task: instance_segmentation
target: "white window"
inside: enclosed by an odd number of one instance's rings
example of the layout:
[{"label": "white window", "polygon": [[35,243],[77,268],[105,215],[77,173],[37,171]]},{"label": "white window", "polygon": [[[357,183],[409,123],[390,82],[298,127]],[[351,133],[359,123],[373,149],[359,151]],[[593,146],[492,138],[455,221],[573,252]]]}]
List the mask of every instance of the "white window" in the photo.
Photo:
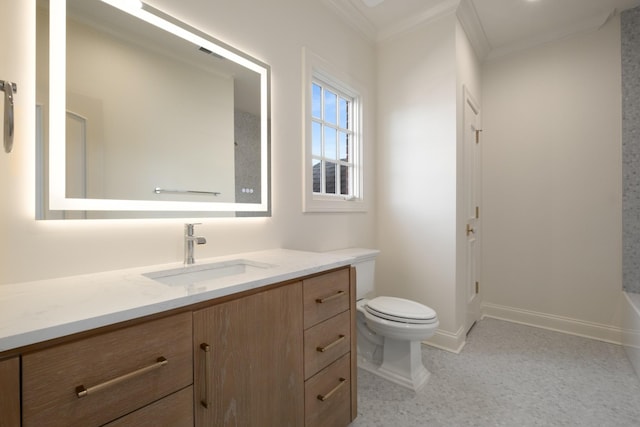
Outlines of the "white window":
[{"label": "white window", "polygon": [[352,85],[327,71],[325,62],[309,52],[305,52],[306,72],[307,70],[304,104],[305,127],[304,208],[305,212],[336,212],[365,211],[362,181],[362,164],[361,95]]}]

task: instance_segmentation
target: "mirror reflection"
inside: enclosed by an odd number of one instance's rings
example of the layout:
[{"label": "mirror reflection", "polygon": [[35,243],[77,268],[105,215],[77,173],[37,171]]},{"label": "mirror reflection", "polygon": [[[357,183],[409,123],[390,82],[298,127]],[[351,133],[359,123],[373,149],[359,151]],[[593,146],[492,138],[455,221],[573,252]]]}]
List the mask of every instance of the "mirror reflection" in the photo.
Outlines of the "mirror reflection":
[{"label": "mirror reflection", "polygon": [[[66,0],[66,41],[56,39],[55,2],[39,1],[37,19],[37,121],[39,145],[41,217],[51,219],[60,217],[73,218],[184,216],[212,216],[211,212],[246,211],[268,213],[267,152],[267,67],[192,29],[181,37],[99,0]],[[55,70],[62,68],[54,51],[57,42],[66,48],[64,82],[55,81]],[[162,17],[169,26],[184,30],[183,24],[145,5],[143,12]],[[56,115],[55,89],[65,84],[62,114]],[[51,126],[60,117],[65,126]],[[196,39],[185,40],[195,33]]]}]

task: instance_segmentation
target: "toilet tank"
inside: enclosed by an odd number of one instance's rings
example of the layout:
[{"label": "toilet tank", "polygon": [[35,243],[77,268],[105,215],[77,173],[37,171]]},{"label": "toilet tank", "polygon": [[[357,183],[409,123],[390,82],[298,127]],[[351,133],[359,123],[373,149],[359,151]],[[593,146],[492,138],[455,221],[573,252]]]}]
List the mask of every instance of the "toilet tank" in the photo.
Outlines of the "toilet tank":
[{"label": "toilet tank", "polygon": [[375,259],[380,251],[376,249],[354,248],[348,248],[328,252],[331,253],[349,256],[355,258],[352,264],[356,269],[356,296],[358,300],[370,296],[374,291],[375,277],[374,279],[375,269]]}]

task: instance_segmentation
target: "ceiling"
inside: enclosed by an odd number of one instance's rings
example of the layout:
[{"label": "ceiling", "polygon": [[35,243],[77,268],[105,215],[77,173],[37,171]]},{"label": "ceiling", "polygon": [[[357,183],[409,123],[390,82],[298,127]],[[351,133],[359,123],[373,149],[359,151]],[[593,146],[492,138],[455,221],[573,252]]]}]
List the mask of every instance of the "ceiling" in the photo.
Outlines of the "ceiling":
[{"label": "ceiling", "polygon": [[489,58],[494,57],[580,32],[597,29],[616,13],[629,8],[640,6],[640,0],[321,0],[339,15],[357,28],[368,38],[376,42],[385,40],[421,24],[455,11],[480,58]]}]

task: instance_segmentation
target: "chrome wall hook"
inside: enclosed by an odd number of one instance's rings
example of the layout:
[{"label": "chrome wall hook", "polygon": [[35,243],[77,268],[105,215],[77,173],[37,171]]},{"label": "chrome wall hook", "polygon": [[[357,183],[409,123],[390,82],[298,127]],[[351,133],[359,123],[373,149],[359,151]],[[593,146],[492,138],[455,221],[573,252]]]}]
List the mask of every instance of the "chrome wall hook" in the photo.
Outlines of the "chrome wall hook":
[{"label": "chrome wall hook", "polygon": [[10,153],[13,147],[14,127],[14,94],[17,90],[17,85],[8,81],[4,81],[0,80],[0,90],[4,92],[4,148],[6,153]]}]

